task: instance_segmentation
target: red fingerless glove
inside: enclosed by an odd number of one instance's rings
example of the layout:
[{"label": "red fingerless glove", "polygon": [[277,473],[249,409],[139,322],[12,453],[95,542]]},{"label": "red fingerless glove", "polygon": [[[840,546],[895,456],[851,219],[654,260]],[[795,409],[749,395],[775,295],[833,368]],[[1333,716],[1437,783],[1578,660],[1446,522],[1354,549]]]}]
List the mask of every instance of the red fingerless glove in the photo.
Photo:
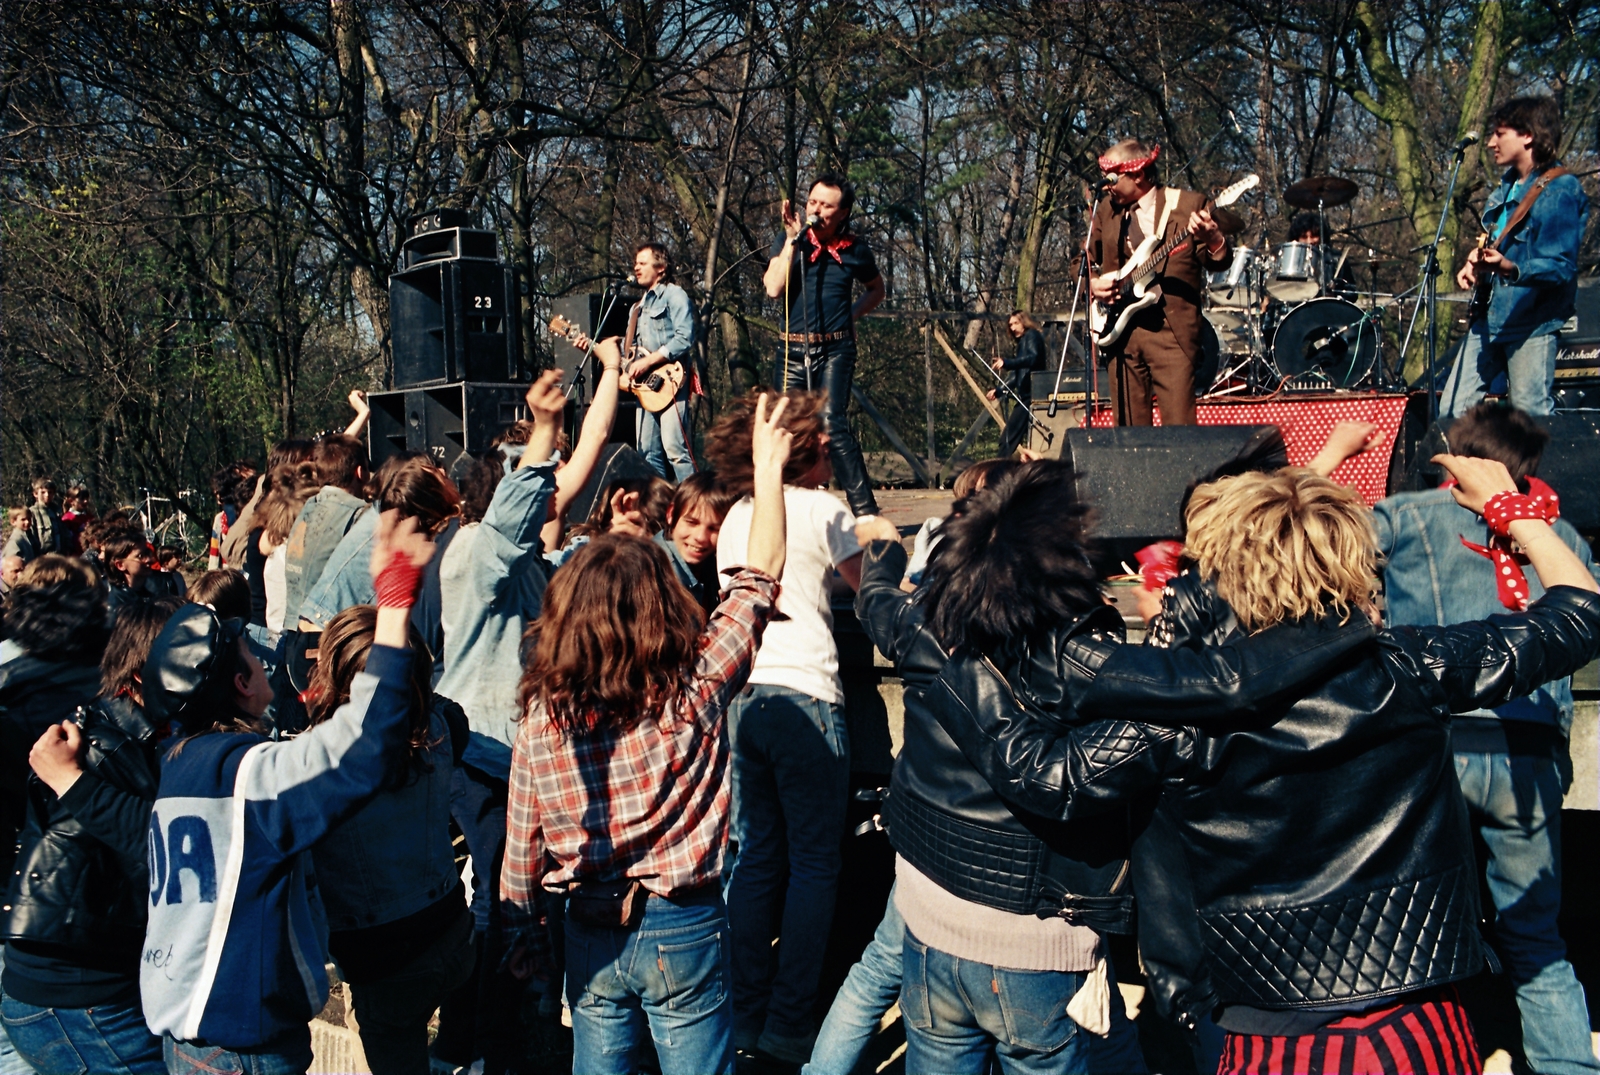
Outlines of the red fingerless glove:
[{"label": "red fingerless glove", "polygon": [[1161,541],[1141,549],[1135,554],[1143,581],[1143,588],[1152,592],[1160,592],[1179,572],[1179,566],[1183,545],[1175,541]]},{"label": "red fingerless glove", "polygon": [[394,608],[409,609],[413,605],[420,586],[423,570],[421,566],[413,564],[406,555],[398,551],[392,551],[388,562],[374,579],[377,606],[381,608]]}]

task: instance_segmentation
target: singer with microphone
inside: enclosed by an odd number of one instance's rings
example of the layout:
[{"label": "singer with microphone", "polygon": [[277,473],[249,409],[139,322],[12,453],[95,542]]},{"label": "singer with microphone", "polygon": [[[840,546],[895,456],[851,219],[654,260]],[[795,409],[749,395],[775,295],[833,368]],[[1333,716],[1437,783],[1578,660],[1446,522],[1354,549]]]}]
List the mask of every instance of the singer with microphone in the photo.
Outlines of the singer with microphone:
[{"label": "singer with microphone", "polygon": [[1138,140],[1126,140],[1110,148],[1098,161],[1110,197],[1099,201],[1090,224],[1089,256],[1101,273],[1090,280],[1090,292],[1099,303],[1113,302],[1121,286],[1117,273],[1147,237],[1160,234],[1164,242],[1188,228],[1190,239],[1172,252],[1157,272],[1163,298],[1137,315],[1127,331],[1109,350],[1113,400],[1117,425],[1152,426],[1152,393],[1160,406],[1162,426],[1191,425],[1195,423],[1194,372],[1201,349],[1203,272],[1217,272],[1229,267],[1230,243],[1210,214],[1206,197],[1200,193],[1157,185],[1155,166],[1161,147],[1146,148]]},{"label": "singer with microphone", "polygon": [[[803,219],[785,198],[781,207],[783,234],[775,238],[763,281],[768,297],[785,301],[784,323],[773,382],[786,390],[803,389],[827,393],[826,423],[830,460],[852,513],[858,517],[876,516],[878,510],[859,445],[846,421],[856,356],[855,321],[877,306],[886,295],[886,286],[868,244],[848,227],[855,194],[850,183],[839,173],[825,172],[817,177],[809,190]],[[863,289],[859,299],[854,299],[854,285],[859,282]]]},{"label": "singer with microphone", "polygon": [[1535,416],[1552,414],[1556,405],[1552,394],[1559,329],[1574,312],[1578,252],[1590,206],[1579,182],[1554,160],[1561,138],[1561,116],[1554,98],[1544,96],[1509,99],[1492,114],[1487,145],[1496,165],[1504,169],[1500,185],[1490,196],[1481,219],[1487,243],[1472,251],[1456,275],[1458,288],[1476,291],[1472,321],[1443,389],[1439,417],[1445,421],[1463,416],[1481,400],[1500,374],[1505,374],[1507,399],[1512,406]]}]

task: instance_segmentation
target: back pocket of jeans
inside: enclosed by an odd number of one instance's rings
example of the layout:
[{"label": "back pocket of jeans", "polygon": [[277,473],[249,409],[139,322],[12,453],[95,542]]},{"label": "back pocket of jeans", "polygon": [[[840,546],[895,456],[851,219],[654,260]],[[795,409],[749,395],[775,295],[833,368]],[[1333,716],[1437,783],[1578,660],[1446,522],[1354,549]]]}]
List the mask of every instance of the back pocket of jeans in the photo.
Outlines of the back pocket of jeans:
[{"label": "back pocket of jeans", "polygon": [[37,1062],[41,1069],[56,1072],[84,1073],[89,1070],[68,1036],[59,1018],[53,1009],[38,1009],[20,1015],[21,1002],[9,1002],[5,1005],[13,1009],[0,1017],[13,1046],[21,1057],[30,1063]]},{"label": "back pocket of jeans", "polygon": [[926,969],[927,947],[919,942],[907,931],[904,937],[902,953],[902,988],[900,1002],[902,1015],[908,1025],[921,1030],[929,1030],[932,1026],[932,1020]]},{"label": "back pocket of jeans", "polygon": [[662,1006],[686,1014],[704,1014],[713,1011],[725,1002],[726,995],[727,933],[719,929],[716,934],[686,943],[657,945],[658,968],[662,975],[665,989]]}]

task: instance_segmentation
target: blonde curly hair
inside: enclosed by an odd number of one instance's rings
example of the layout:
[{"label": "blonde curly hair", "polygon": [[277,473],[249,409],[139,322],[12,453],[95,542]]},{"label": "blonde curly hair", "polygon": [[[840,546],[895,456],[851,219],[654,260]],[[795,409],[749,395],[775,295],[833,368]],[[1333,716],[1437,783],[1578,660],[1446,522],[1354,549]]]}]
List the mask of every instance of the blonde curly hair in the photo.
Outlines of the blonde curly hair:
[{"label": "blonde curly hair", "polygon": [[1378,553],[1371,511],[1357,492],[1301,468],[1286,468],[1273,473],[1246,473],[1197,487],[1187,509],[1186,553],[1197,562],[1202,576],[1212,581],[1245,630],[1255,632],[1283,621],[1319,614],[1330,607],[1348,620],[1353,610],[1373,614]]}]

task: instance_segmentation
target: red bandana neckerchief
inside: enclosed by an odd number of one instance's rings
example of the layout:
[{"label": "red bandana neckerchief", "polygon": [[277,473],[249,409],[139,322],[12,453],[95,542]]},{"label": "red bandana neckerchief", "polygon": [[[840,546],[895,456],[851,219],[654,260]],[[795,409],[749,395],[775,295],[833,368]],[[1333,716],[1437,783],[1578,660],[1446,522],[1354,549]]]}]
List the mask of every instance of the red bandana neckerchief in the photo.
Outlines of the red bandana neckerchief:
[{"label": "red bandana neckerchief", "polygon": [[1462,545],[1489,559],[1494,566],[1499,599],[1507,609],[1524,612],[1528,606],[1529,589],[1523,566],[1529,562],[1526,556],[1514,551],[1508,528],[1511,522],[1521,519],[1540,519],[1552,524],[1559,516],[1559,500],[1552,488],[1537,478],[1528,478],[1529,494],[1507,491],[1494,495],[1484,505],[1483,518],[1490,531],[1488,546],[1473,543],[1461,536]]},{"label": "red bandana neckerchief", "polygon": [[1154,145],[1147,156],[1123,161],[1115,161],[1107,156],[1100,156],[1097,161],[1100,171],[1107,175],[1116,175],[1140,172],[1155,162],[1159,157],[1161,146]]},{"label": "red bandana neckerchief", "polygon": [[825,250],[838,263],[842,266],[842,258],[839,252],[852,246],[855,240],[852,235],[839,235],[824,245],[819,241],[813,229],[808,228],[806,232],[808,238],[813,247],[808,260],[814,264]]}]

